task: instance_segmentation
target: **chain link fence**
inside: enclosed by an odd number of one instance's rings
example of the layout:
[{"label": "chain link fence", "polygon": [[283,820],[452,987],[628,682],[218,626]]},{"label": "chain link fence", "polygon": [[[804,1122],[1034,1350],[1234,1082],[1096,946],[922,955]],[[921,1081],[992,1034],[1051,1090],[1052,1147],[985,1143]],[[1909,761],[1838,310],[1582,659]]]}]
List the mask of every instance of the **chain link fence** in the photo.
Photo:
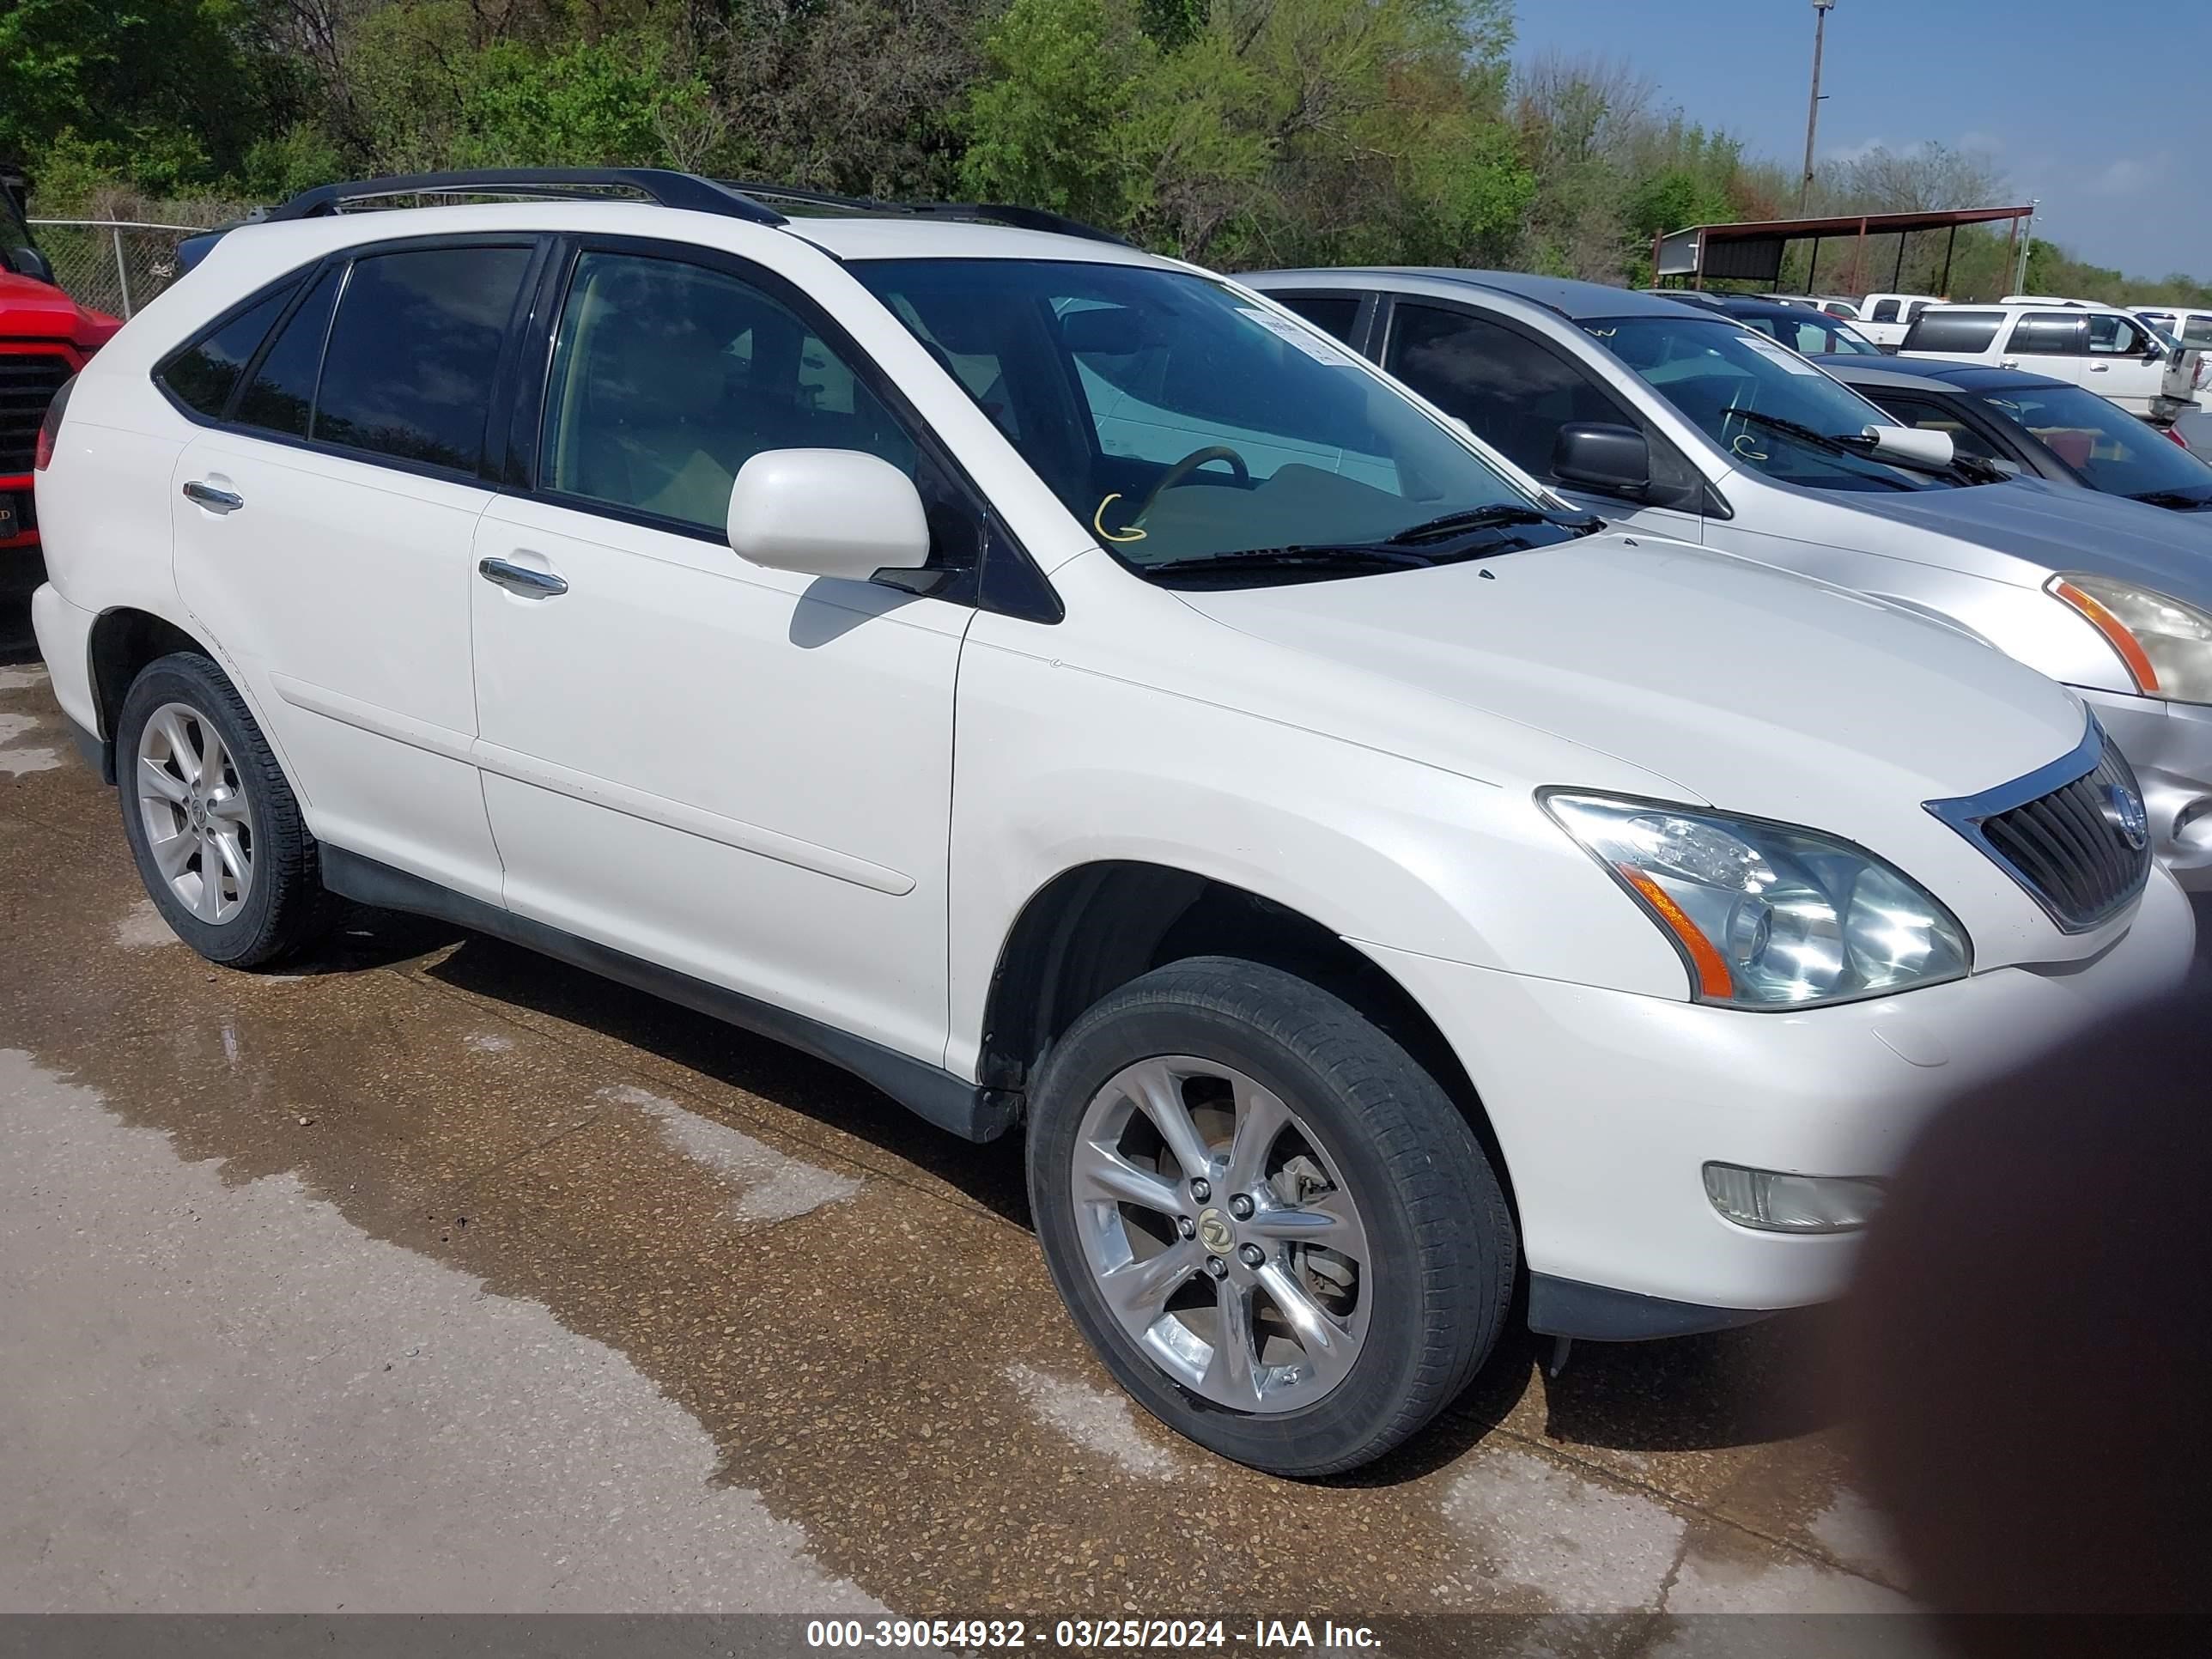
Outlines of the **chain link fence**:
[{"label": "chain link fence", "polygon": [[167,286],[179,274],[176,252],[179,242],[206,227],[115,220],[33,218],[29,222],[62,289],[80,303],[126,319]]}]

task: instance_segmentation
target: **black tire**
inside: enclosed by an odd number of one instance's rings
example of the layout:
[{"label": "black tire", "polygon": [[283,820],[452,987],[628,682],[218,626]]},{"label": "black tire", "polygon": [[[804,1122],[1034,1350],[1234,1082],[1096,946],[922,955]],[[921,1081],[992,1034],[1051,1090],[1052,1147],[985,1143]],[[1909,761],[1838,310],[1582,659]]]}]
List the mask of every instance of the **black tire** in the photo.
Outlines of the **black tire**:
[{"label": "black tire", "polygon": [[[1507,1314],[1516,1265],[1516,1231],[1498,1180],[1468,1126],[1443,1090],[1392,1039],[1343,1000],[1285,972],[1237,959],[1209,957],[1169,964],[1124,986],[1085,1013],[1049,1053],[1030,1092],[1027,1176],[1037,1231],[1056,1285],[1085,1337],[1132,1396],[1170,1426],[1224,1457],[1284,1476],[1314,1477],[1346,1471],[1382,1455],[1419,1431],[1463,1389],[1494,1346]],[[1190,1389],[1149,1356],[1109,1310],[1085,1251],[1072,1176],[1085,1109],[1123,1068],[1158,1055],[1189,1055],[1234,1066],[1286,1103],[1319,1139],[1359,1211],[1372,1260],[1365,1339],[1343,1379],[1310,1404],[1284,1412],[1237,1411]]]},{"label": "black tire", "polygon": [[[246,703],[212,659],[196,653],[177,653],[159,659],[142,671],[126,695],[116,732],[116,769],[125,834],[146,890],[173,932],[206,959],[229,967],[249,969],[275,963],[322,934],[337,910],[320,883],[319,847],[306,826],[296,799]],[[204,919],[180,897],[156,862],[140,799],[137,770],[142,736],[158,710],[181,704],[219,735],[244,796],[252,857],[252,879],[234,913],[213,922]]]}]

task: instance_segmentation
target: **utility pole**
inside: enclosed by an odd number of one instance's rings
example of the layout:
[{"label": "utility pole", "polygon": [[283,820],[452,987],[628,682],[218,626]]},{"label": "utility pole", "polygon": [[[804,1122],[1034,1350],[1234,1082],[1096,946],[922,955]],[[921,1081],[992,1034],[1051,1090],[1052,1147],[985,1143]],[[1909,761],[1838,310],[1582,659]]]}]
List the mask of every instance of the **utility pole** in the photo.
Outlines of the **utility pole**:
[{"label": "utility pole", "polygon": [[2030,210],[2025,231],[2021,239],[2013,282],[2013,293],[2025,292],[2029,255],[2032,245],[2035,211],[2039,206],[2039,198],[2031,198]]},{"label": "utility pole", "polygon": [[1814,173],[1814,158],[1819,105],[1821,100],[1820,84],[1826,16],[1834,5],[1836,0],[1813,0],[1816,21],[1804,163],[1798,212],[1801,217],[1807,213]]}]

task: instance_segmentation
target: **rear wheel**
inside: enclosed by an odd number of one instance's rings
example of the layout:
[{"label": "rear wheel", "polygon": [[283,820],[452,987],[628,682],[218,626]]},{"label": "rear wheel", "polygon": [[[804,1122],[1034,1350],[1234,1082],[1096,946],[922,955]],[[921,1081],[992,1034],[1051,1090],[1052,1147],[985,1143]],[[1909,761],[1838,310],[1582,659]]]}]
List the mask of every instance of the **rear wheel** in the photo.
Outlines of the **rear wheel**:
[{"label": "rear wheel", "polygon": [[1038,1229],[1055,1282],[1083,1334],[1126,1388],[1153,1413],[1201,1444],[1242,1462],[1288,1475],[1323,1475],[1367,1462],[1414,1433],[1459,1392],[1494,1345],[1510,1299],[1516,1251],[1515,1231],[1498,1179],[1445,1091],[1384,1033],[1340,999],[1281,971],[1228,958],[1200,958],[1157,969],[1117,991],[1077,1021],[1048,1060],[1032,1092],[1028,1180]]},{"label": "rear wheel", "polygon": [[149,896],[177,935],[210,961],[246,969],[276,960],[323,932],[331,908],[320,884],[318,853],[291,790],[243,700],[210,659],[180,652],[158,659],[141,672],[125,698],[116,735],[116,766],[126,837]]}]

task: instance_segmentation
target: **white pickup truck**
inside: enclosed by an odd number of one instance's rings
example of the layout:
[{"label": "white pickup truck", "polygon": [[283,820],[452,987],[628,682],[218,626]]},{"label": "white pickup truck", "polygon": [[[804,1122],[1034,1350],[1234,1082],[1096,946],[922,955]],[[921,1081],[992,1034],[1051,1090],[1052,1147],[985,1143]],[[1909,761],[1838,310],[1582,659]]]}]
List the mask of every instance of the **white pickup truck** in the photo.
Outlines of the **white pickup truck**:
[{"label": "white pickup truck", "polygon": [[2204,376],[2202,352],[2174,349],[2141,319],[2117,307],[2063,302],[1930,307],[1916,317],[1898,352],[1901,356],[1976,361],[2039,373],[2082,386],[2155,425],[2169,425],[2194,405],[2194,394]]},{"label": "white pickup truck", "polygon": [[1885,353],[1894,353],[1899,349],[1911,324],[1925,307],[1944,304],[1940,296],[1904,294],[1878,293],[1869,295],[1857,304],[1857,330]]}]

